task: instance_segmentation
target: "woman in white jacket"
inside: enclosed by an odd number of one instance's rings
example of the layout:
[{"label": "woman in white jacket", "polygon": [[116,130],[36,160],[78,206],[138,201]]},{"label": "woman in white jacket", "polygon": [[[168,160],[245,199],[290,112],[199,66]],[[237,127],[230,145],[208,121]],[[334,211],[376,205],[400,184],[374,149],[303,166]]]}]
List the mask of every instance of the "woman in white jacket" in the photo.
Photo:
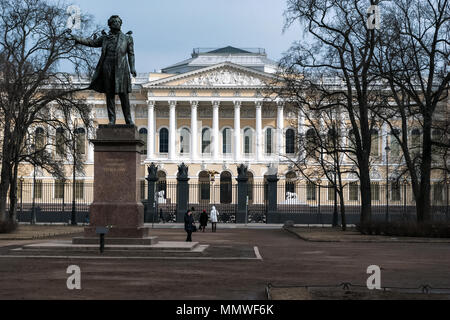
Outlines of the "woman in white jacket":
[{"label": "woman in white jacket", "polygon": [[218,216],[219,212],[216,210],[215,206],[212,206],[211,212],[210,214],[210,218],[212,226],[212,232],[216,232],[216,227],[218,220]]}]

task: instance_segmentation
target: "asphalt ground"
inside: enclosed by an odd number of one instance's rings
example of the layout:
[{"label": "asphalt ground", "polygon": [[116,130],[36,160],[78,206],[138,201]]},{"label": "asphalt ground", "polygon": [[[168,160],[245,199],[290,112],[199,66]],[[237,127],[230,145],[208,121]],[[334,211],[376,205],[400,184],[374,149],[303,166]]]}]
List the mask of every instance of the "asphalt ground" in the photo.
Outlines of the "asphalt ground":
[{"label": "asphalt ground", "polygon": [[[12,256],[11,249],[20,247],[25,242],[15,241],[0,243],[0,299],[140,299],[163,300],[266,300],[266,287],[268,283],[278,286],[302,286],[325,285],[334,286],[344,282],[365,285],[368,277],[367,267],[371,265],[381,266],[381,286],[386,287],[416,288],[425,284],[435,288],[450,288],[450,243],[369,243],[313,242],[303,241],[293,234],[281,229],[218,229],[218,233],[193,233],[193,241],[210,245],[211,251],[208,259],[179,257],[153,257],[149,259],[135,259],[128,256],[104,258],[98,257],[83,258],[74,256],[69,258]],[[182,229],[156,229],[150,232],[162,241],[184,241],[186,236]],[[69,265],[78,265],[81,270],[81,290],[68,290],[65,283],[70,275],[66,273]],[[239,251],[242,258],[255,257],[251,249],[257,247],[262,259],[239,259]],[[225,256],[236,258],[227,260],[219,259]],[[25,243],[38,243],[44,240],[34,240]],[[57,238],[69,240],[68,236]]]}]

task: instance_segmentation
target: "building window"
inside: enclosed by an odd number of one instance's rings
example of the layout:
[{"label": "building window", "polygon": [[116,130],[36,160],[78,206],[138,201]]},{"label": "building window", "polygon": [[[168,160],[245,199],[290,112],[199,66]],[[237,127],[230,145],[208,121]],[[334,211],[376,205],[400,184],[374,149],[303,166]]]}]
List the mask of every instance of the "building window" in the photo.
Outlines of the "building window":
[{"label": "building window", "polygon": [[310,182],[308,182],[307,185],[307,200],[310,201],[315,201],[316,199],[316,185]]},{"label": "building window", "polygon": [[64,199],[64,187],[65,185],[64,180],[56,180],[55,183],[55,199]]},{"label": "building window", "polygon": [[420,148],[421,144],[420,139],[421,137],[421,133],[419,129],[413,129],[411,133],[411,153],[415,158],[420,152]]},{"label": "building window", "polygon": [[230,204],[232,201],[232,177],[230,173],[226,171],[222,173],[220,177],[220,203],[223,204]]},{"label": "building window", "polygon": [[160,130],[159,137],[160,141],[159,142],[159,152],[162,153],[168,153],[169,149],[169,132],[167,128],[161,128]]},{"label": "building window", "polygon": [[286,174],[286,180],[285,189],[286,193],[296,193],[295,183],[296,183],[297,176],[294,171],[293,173],[292,171]]},{"label": "building window", "polygon": [[35,131],[35,150],[42,150],[45,146],[45,136],[44,129],[40,127],[38,127]]},{"label": "building window", "polygon": [[144,147],[142,151],[142,154],[147,154],[147,147],[148,149],[147,140],[148,132],[146,128],[141,128],[139,131],[139,137],[144,143]]},{"label": "building window", "polygon": [[268,153],[269,155],[273,153],[273,130],[272,128],[268,128],[266,130],[265,141],[266,151],[265,149],[267,155]]},{"label": "building window", "polygon": [[379,157],[379,135],[377,130],[373,129],[371,131],[371,156],[377,157],[378,155]]},{"label": "building window", "polygon": [[231,129],[227,128],[225,128],[222,133],[223,143],[223,154],[230,154],[231,152]]},{"label": "building window", "polygon": [[208,172],[204,171],[201,171],[199,175],[199,187],[200,201],[209,203],[210,199],[210,176]]},{"label": "building window", "polygon": [[43,185],[42,180],[36,180],[36,182],[34,186],[34,195],[36,199],[42,199],[42,197]]},{"label": "building window", "polygon": [[186,128],[182,128],[180,134],[180,154],[186,154],[190,153],[190,131]]},{"label": "building window", "polygon": [[397,139],[394,134],[395,133],[398,137],[400,134],[401,133],[399,129],[394,129],[392,133],[391,131],[390,138],[390,147],[391,151],[390,152],[391,157],[396,158],[397,158],[400,156],[400,152],[401,148],[399,143]]},{"label": "building window", "polygon": [[204,128],[202,131],[202,153],[205,154],[209,154],[211,151],[211,132],[209,128]]},{"label": "building window", "polygon": [[395,182],[394,181],[391,185],[391,200],[394,201],[400,201],[401,199],[401,189],[399,183]]},{"label": "building window", "polygon": [[349,184],[349,201],[358,201],[359,197],[359,187],[357,182],[353,182]]},{"label": "building window", "polygon": [[85,144],[86,138],[85,128],[78,128],[74,131],[75,135],[76,145],[76,150],[79,154],[83,155],[85,154],[86,142]]},{"label": "building window", "polygon": [[328,182],[328,188],[327,186],[328,192],[328,200],[330,201],[334,201],[335,199],[335,189],[334,184],[333,184],[330,182]]},{"label": "building window", "polygon": [[252,132],[250,128],[248,128],[244,130],[244,154],[248,154],[247,155],[252,153]]},{"label": "building window", "polygon": [[372,183],[371,186],[371,200],[374,201],[379,201],[380,199],[380,187],[378,183]]},{"label": "building window", "polygon": [[443,184],[438,183],[433,185],[433,200],[437,202],[439,202],[443,201],[443,193],[444,187],[443,189]]},{"label": "building window", "polygon": [[166,173],[163,171],[158,171],[157,174],[158,180],[156,188],[157,192],[165,191],[164,192],[164,199],[167,199],[167,186]]},{"label": "building window", "polygon": [[294,154],[295,152],[295,131],[292,129],[288,129],[286,132],[286,154]]},{"label": "building window", "polygon": [[65,138],[64,129],[62,128],[57,128],[56,131],[56,155],[60,157],[63,157],[65,154]]},{"label": "building window", "polygon": [[76,199],[84,199],[84,181],[76,181],[75,184],[75,195]]}]

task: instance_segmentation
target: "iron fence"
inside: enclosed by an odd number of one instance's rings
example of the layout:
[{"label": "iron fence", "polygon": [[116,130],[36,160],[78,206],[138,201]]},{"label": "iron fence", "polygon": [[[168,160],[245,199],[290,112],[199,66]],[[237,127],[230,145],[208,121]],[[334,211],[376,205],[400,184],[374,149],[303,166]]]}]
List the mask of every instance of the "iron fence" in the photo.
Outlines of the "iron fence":
[{"label": "iron fence", "polygon": [[[360,221],[361,199],[359,185],[350,183],[344,187],[342,204],[339,196],[336,197],[334,187],[330,186],[283,182],[277,182],[277,195],[276,212],[277,222],[282,223],[288,220],[304,224],[332,224],[335,211],[341,224],[341,206],[344,205],[347,223],[351,225]],[[93,202],[94,184],[90,182],[77,181],[74,190],[72,182],[61,183],[57,182],[45,182],[38,180],[35,182],[19,182],[17,193],[17,217],[20,222],[31,222],[33,209],[35,213],[36,222],[70,222],[73,198],[75,195],[75,209],[78,222],[88,222],[89,206]],[[209,213],[214,205],[219,213],[219,223],[235,223],[238,209],[238,185],[230,183],[190,183],[188,208],[194,207],[195,221],[204,209]],[[416,220],[416,203],[410,184],[394,184],[390,185],[373,183],[372,188],[372,220]],[[266,223],[268,214],[268,183],[248,183],[246,193],[248,200],[245,213],[247,223]],[[161,222],[175,222],[177,205],[177,182],[157,182],[155,191],[155,206],[149,209],[154,211]],[[431,191],[431,218],[435,221],[450,221],[449,202],[449,184],[432,184]],[[141,181],[140,195],[142,202],[147,199],[148,186],[147,181]]]}]

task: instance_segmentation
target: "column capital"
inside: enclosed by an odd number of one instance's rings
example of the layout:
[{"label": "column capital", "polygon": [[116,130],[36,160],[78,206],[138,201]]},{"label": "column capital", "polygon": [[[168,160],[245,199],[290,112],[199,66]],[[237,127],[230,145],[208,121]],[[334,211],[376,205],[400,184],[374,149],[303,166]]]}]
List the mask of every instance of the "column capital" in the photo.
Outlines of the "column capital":
[{"label": "column capital", "polygon": [[191,101],[190,100],[190,104],[192,108],[197,108],[199,104],[199,101],[195,100]]},{"label": "column capital", "polygon": [[151,108],[154,108],[156,104],[156,101],[154,100],[147,100],[147,106]]},{"label": "column capital", "polygon": [[175,108],[177,104],[177,101],[169,101],[169,104],[170,108]]},{"label": "column capital", "polygon": [[257,109],[261,109],[263,104],[263,102],[261,101],[257,101],[255,102],[255,106]]},{"label": "column capital", "polygon": [[242,101],[238,100],[234,100],[236,101],[233,101],[235,108],[240,108],[242,103]]},{"label": "column capital", "polygon": [[217,101],[212,101],[212,106],[214,107],[218,107],[216,108],[220,107],[220,101],[215,100]]},{"label": "column capital", "polygon": [[281,100],[279,100],[278,99],[277,104],[278,109],[283,109],[285,105],[285,101]]}]

